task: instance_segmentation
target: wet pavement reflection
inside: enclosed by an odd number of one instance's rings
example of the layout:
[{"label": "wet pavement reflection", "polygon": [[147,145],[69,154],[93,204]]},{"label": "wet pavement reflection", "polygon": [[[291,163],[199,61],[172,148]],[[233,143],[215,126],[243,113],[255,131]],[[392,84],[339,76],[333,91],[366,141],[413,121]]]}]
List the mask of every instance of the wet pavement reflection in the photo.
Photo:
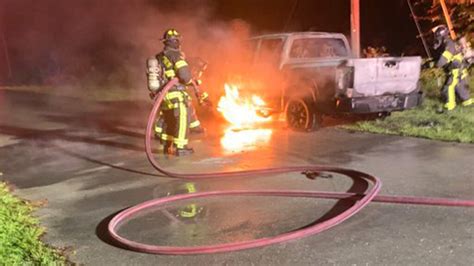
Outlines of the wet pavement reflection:
[{"label": "wet pavement reflection", "polygon": [[251,151],[257,149],[258,147],[269,143],[272,135],[272,129],[261,128],[255,129],[243,129],[235,130],[237,129],[228,128],[225,132],[220,142],[223,148],[225,153],[232,153],[246,151]]},{"label": "wet pavement reflection", "polygon": [[[144,210],[135,217],[123,223],[119,228],[119,234],[131,240],[154,245],[187,246],[209,245],[251,240],[261,238],[274,236],[307,226],[317,221],[324,220],[346,209],[347,205],[340,205],[339,201],[304,198],[267,197],[248,196],[219,196],[206,198],[190,199]],[[292,182],[279,183],[278,180],[288,180],[288,174],[281,175],[261,176],[257,178],[249,178],[215,179],[192,181],[174,180],[167,184],[156,186],[152,191],[152,198],[159,198],[181,194],[210,191],[225,190],[285,189],[300,190],[348,191],[356,186],[351,179],[334,173],[331,178],[311,180],[299,173],[290,174]]]},{"label": "wet pavement reflection", "polygon": [[[286,199],[274,197],[242,197],[232,196],[226,197],[213,198],[194,200],[189,200],[178,203],[146,210],[136,217],[122,224],[119,230],[120,234],[132,240],[155,245],[186,246],[208,245],[244,241],[273,236],[307,226],[322,216],[334,205],[334,201],[329,201],[309,199]],[[183,217],[180,211],[192,204],[196,204],[199,210],[194,217]]]}]

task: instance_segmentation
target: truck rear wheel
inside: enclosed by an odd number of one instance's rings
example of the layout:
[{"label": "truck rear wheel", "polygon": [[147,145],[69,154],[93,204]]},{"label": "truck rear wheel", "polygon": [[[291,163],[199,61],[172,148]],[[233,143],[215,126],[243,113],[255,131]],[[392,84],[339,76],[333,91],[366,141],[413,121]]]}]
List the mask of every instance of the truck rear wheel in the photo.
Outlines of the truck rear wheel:
[{"label": "truck rear wheel", "polygon": [[288,126],[292,129],[298,131],[311,131],[315,130],[320,127],[322,120],[321,115],[314,111],[314,109],[311,104],[312,103],[310,100],[302,98],[290,98],[287,104],[285,109],[286,119]]}]

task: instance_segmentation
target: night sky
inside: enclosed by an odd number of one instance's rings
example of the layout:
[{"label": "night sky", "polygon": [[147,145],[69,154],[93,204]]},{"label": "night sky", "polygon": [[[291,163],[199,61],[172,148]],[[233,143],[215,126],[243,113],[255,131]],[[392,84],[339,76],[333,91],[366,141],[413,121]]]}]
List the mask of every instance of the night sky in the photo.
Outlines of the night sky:
[{"label": "night sky", "polygon": [[[341,32],[350,36],[350,0],[333,0],[329,1],[317,0],[275,0],[271,1],[259,0],[216,0],[214,10],[216,17],[223,19],[231,19],[240,18],[250,23],[256,31],[265,32],[294,31],[303,31],[307,30]],[[407,4],[405,0],[361,0],[361,35],[362,47],[373,45],[378,46],[385,45],[392,54],[399,55],[408,47],[413,45],[421,49],[421,45],[416,38],[417,32]],[[297,3],[293,16],[288,19],[295,2]]]}]

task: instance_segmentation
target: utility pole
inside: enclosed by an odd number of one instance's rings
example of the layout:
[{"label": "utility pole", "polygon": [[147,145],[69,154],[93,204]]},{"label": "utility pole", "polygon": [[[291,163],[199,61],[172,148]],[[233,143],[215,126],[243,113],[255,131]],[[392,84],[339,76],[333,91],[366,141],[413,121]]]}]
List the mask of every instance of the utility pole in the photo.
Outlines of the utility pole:
[{"label": "utility pole", "polygon": [[12,73],[12,68],[10,62],[10,57],[8,51],[8,46],[7,41],[5,38],[5,31],[4,33],[3,28],[0,27],[0,33],[2,40],[3,52],[5,56],[5,60],[7,64],[8,74],[8,78],[11,78],[13,74]]},{"label": "utility pole", "polygon": [[2,44],[6,61],[8,72],[8,78],[11,78],[12,76],[12,72],[9,55],[8,48],[8,46],[5,37],[4,32],[0,27],[1,33]]},{"label": "utility pole", "polygon": [[360,4],[360,0],[351,0],[351,40],[352,52],[354,57],[359,58],[360,56]]}]

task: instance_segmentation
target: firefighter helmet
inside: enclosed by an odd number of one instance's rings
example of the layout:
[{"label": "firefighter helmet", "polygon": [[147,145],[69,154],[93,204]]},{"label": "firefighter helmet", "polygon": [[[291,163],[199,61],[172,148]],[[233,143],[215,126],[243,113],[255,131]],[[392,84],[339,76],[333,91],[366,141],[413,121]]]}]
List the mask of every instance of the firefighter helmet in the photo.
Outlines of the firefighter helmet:
[{"label": "firefighter helmet", "polygon": [[166,30],[163,35],[163,38],[161,39],[166,46],[168,46],[172,48],[179,49],[180,47],[181,34],[175,29],[171,28],[171,29]]},{"label": "firefighter helmet", "polygon": [[434,42],[434,48],[437,49],[441,46],[442,46],[445,40],[449,35],[449,30],[447,26],[445,25],[439,25],[431,29],[434,35],[435,44]]},{"label": "firefighter helmet", "polygon": [[445,37],[449,35],[449,30],[446,25],[439,25],[435,27],[432,30],[436,38],[441,37]]},{"label": "firefighter helmet", "polygon": [[166,41],[178,39],[178,40],[181,39],[181,34],[175,29],[171,28],[171,29],[166,30],[163,35],[162,41]]}]

